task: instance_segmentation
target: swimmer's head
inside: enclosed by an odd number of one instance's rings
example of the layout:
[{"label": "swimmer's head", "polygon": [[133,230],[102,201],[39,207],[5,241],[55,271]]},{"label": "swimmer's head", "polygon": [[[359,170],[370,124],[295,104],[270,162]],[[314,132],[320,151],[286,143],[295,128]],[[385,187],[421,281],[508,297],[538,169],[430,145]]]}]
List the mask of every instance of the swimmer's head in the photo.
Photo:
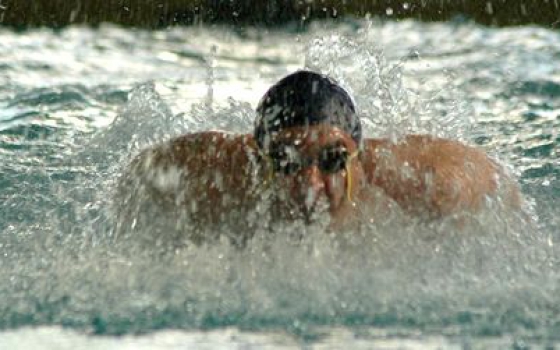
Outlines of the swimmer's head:
[{"label": "swimmer's head", "polygon": [[361,145],[362,137],[362,130],[361,123],[355,112],[355,107],[352,99],[346,91],[334,81],[327,76],[310,71],[301,70],[287,76],[271,87],[262,98],[257,108],[257,117],[255,123],[254,137],[260,149],[267,149],[274,135],[284,129],[294,127],[304,127],[321,124],[327,124],[337,127],[350,135],[357,145]]}]

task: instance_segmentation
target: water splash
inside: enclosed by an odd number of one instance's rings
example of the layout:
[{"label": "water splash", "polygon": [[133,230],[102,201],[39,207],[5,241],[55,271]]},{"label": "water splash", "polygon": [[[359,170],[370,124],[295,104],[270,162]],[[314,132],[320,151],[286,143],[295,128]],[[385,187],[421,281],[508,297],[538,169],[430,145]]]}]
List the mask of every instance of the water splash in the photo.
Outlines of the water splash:
[{"label": "water splash", "polygon": [[[28,127],[26,135],[23,129],[9,128],[2,133],[3,215],[0,243],[0,311],[2,328],[36,325],[63,325],[98,334],[131,334],[167,328],[194,330],[234,327],[255,331],[280,329],[310,339],[321,338],[321,327],[342,327],[358,334],[362,326],[384,328],[389,335],[443,333],[460,337],[498,335],[558,339],[558,237],[545,235],[559,225],[557,219],[549,218],[537,228],[523,224],[520,218],[504,216],[496,207],[473,219],[466,230],[458,231],[448,222],[425,226],[396,212],[359,232],[328,236],[318,227],[279,227],[275,234],[261,232],[241,251],[222,239],[212,245],[183,247],[176,250],[146,249],[135,245],[135,235],[116,241],[112,234],[115,210],[111,194],[121,170],[138,150],[182,133],[212,128],[226,128],[233,132],[250,132],[254,113],[249,103],[232,100],[208,113],[203,104],[194,106],[188,114],[175,114],[150,83],[134,89],[113,125],[93,136],[79,132],[69,135],[60,128]],[[369,136],[389,136],[407,130],[419,130],[460,139],[469,134],[459,127],[467,115],[460,105],[471,98],[454,100],[443,90],[442,95],[410,87],[409,67],[416,57],[394,65],[391,54],[381,55],[369,41],[350,31],[350,40],[317,31],[305,35],[316,37],[306,50],[307,66],[331,73],[352,92],[365,119]],[[541,51],[513,45],[520,31],[509,33],[470,27],[455,28],[443,23],[443,32],[451,38],[456,30],[467,49],[450,56],[470,61],[474,72],[479,59],[490,60],[493,56],[472,54],[478,46],[508,44],[508,65],[525,61],[523,54],[547,55]],[[420,49],[430,45],[428,40],[442,41],[441,27],[431,28],[413,21],[383,26],[371,25],[364,30],[390,32],[382,45],[409,52],[400,33],[404,32],[420,41]],[[484,104],[483,92],[497,102],[487,104],[492,113],[514,115],[527,96],[505,87],[514,97],[470,83],[477,87],[475,103]],[[81,39],[71,42],[77,46],[83,43],[80,33],[125,41],[128,47],[136,47],[133,33],[112,27],[99,33],[77,28],[70,31]],[[535,177],[528,173],[526,182],[546,177],[553,182],[540,197],[549,203],[544,209],[550,218],[556,211],[554,188],[557,167],[550,166],[548,172]],[[272,68],[269,60],[259,67],[264,77],[278,79],[285,71],[284,63],[295,65],[291,52],[278,54],[281,67]],[[143,48],[170,51],[164,34],[143,34]],[[508,115],[496,122],[490,134],[506,152],[513,152],[503,131]],[[422,111],[444,121],[440,132],[422,120],[406,121],[407,112],[416,117]],[[500,80],[501,66],[493,62],[487,78]],[[254,76],[254,62],[247,68],[232,69],[237,74]],[[434,56],[422,59],[431,62],[448,57],[446,52],[435,51]],[[175,29],[173,45],[186,36],[181,29]],[[181,66],[165,65],[167,77]],[[462,74],[457,81],[466,85],[471,78]],[[527,29],[540,42],[540,30]],[[111,54],[116,56],[121,45],[113,44]],[[150,65],[153,72],[161,68],[160,62]],[[274,44],[269,53],[289,43]],[[40,35],[47,41],[54,38],[46,32]],[[71,41],[71,34],[65,33],[62,41]],[[520,63],[519,71],[529,71]],[[528,166],[544,160],[536,158]],[[415,35],[421,31],[428,39]]]},{"label": "water splash", "polygon": [[[369,42],[367,34],[363,40],[351,39],[340,34],[313,39],[306,49],[305,67],[323,72],[333,77],[354,96],[359,114],[365,127],[365,132],[368,137],[387,137],[395,141],[408,134],[428,134],[465,141],[469,136],[470,125],[472,121],[470,115],[471,111],[461,98],[451,83],[452,76],[447,77],[448,83],[445,90],[433,91],[415,91],[407,86],[402,66],[407,62],[404,58],[395,62],[389,62],[381,49],[377,49]],[[419,60],[417,54],[414,59]]]},{"label": "water splash", "polygon": [[[549,283],[547,291],[537,286],[549,277],[550,258],[542,249],[541,237],[524,232],[531,228],[514,224],[515,219],[499,216],[493,209],[485,216],[475,218],[467,230],[457,231],[450,222],[426,227],[406,220],[397,214],[360,232],[329,236],[319,227],[279,226],[276,234],[261,231],[242,252],[225,240],[202,246],[188,246],[172,251],[135,245],[136,233],[116,242],[111,235],[112,206],[107,198],[114,183],[107,179],[119,172],[110,163],[126,164],[126,158],[101,158],[101,170],[85,171],[64,186],[56,186],[61,202],[51,203],[56,212],[48,211],[47,227],[30,226],[14,227],[10,231],[17,239],[2,270],[2,278],[10,282],[1,288],[3,327],[49,323],[63,324],[103,334],[131,333],[170,327],[192,329],[232,326],[254,329],[281,327],[298,334],[313,334],[316,327],[327,325],[347,326],[412,327],[422,329],[454,327],[458,325],[472,334],[514,331],[520,322],[530,322],[537,329],[553,331],[541,318],[530,311],[544,300],[547,305],[554,303],[555,287]],[[152,131],[161,137],[169,137],[184,120],[176,121],[149,84],[135,90],[113,126],[91,140],[87,151],[102,144],[119,155],[131,152],[126,141],[136,141],[134,149],[154,142]],[[239,115],[239,129],[247,129],[251,114],[244,105],[233,104],[228,108]],[[16,290],[35,302],[17,303]],[[29,259],[24,266],[15,266],[24,255]],[[159,212],[150,219],[164,222]],[[293,232],[303,232],[294,241]],[[503,317],[510,317],[505,327]],[[83,184],[77,192],[76,183]]]},{"label": "water splash", "polygon": [[206,60],[207,66],[207,77],[206,81],[207,87],[206,106],[207,112],[210,116],[213,111],[214,95],[213,88],[214,84],[215,64],[215,58],[218,49],[217,46],[213,45],[208,56]]}]

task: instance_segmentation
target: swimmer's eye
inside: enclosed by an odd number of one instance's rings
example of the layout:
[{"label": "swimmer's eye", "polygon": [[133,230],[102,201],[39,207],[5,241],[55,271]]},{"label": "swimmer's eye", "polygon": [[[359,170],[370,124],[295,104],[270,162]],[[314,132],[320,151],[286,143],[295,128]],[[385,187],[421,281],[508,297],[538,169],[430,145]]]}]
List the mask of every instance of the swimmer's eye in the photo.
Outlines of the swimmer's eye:
[{"label": "swimmer's eye", "polygon": [[272,148],[269,154],[271,160],[274,172],[286,175],[291,175],[301,170],[302,168],[310,165],[316,163],[322,173],[329,174],[334,174],[339,172],[345,168],[349,158],[349,153],[346,147],[336,146],[328,146],[321,150],[317,159],[310,159],[303,161],[297,154],[295,150],[285,146]]},{"label": "swimmer's eye", "polygon": [[339,146],[333,147],[327,147],[322,150],[318,161],[318,165],[321,172],[329,174],[334,174],[344,169],[349,157],[349,153],[347,149]]},{"label": "swimmer's eye", "polygon": [[277,147],[272,149],[269,153],[272,163],[273,169],[275,173],[280,173],[286,175],[290,175],[298,171],[302,168],[301,160],[296,156],[295,151],[284,146],[282,147]]}]

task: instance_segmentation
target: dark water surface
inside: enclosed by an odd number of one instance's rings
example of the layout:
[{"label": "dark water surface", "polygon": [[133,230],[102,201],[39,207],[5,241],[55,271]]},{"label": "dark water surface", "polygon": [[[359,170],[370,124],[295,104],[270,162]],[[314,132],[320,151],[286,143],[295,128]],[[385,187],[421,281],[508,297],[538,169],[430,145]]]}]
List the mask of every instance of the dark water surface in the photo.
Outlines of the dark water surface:
[{"label": "dark water surface", "polygon": [[[465,23],[428,24],[407,20],[399,23],[351,22],[335,25],[320,23],[301,34],[288,30],[235,32],[228,28],[178,28],[165,31],[142,31],[106,26],[96,29],[73,27],[60,31],[38,30],[18,32],[0,29],[0,169],[0,348],[92,349],[97,348],[174,349],[191,347],[232,348],[499,348],[558,345],[560,341],[560,203],[560,32],[534,27],[492,29]],[[335,240],[312,228],[305,230],[304,240],[297,245],[283,236],[257,238],[241,253],[224,241],[212,246],[189,247],[162,255],[137,248],[132,240],[114,240],[113,185],[121,169],[139,149],[172,136],[197,130],[224,129],[234,132],[250,132],[256,103],[269,85],[287,73],[305,66],[334,75],[355,97],[368,137],[395,137],[416,131],[457,139],[483,148],[517,174],[536,221],[528,225],[491,207],[462,232],[443,223],[427,227],[395,215],[354,236]],[[285,229],[288,234],[303,229],[296,226]]]}]

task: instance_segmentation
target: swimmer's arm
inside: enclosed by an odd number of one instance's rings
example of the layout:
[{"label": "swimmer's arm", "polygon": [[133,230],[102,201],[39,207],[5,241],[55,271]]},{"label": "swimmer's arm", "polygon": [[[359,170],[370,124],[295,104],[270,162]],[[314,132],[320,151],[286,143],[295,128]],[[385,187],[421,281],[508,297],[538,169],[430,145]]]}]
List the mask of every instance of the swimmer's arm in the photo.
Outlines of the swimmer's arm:
[{"label": "swimmer's arm", "polygon": [[256,146],[249,135],[232,135],[220,132],[210,131],[184,135],[173,139],[165,143],[143,150],[130,164],[128,174],[140,180],[143,186],[160,198],[177,205],[190,205],[200,211],[215,211],[227,205],[233,205],[241,203],[249,189],[253,185],[246,175],[250,172],[255,163],[250,159],[256,155]]},{"label": "swimmer's arm", "polygon": [[464,211],[476,212],[482,209],[486,199],[499,197],[509,206],[516,209],[521,208],[522,200],[517,184],[502,168],[482,151],[455,141],[417,135],[408,137],[401,143],[393,144],[385,140],[366,140],[364,159],[366,172],[371,185],[379,187],[391,198],[407,211],[416,214],[427,214],[436,218]]}]

